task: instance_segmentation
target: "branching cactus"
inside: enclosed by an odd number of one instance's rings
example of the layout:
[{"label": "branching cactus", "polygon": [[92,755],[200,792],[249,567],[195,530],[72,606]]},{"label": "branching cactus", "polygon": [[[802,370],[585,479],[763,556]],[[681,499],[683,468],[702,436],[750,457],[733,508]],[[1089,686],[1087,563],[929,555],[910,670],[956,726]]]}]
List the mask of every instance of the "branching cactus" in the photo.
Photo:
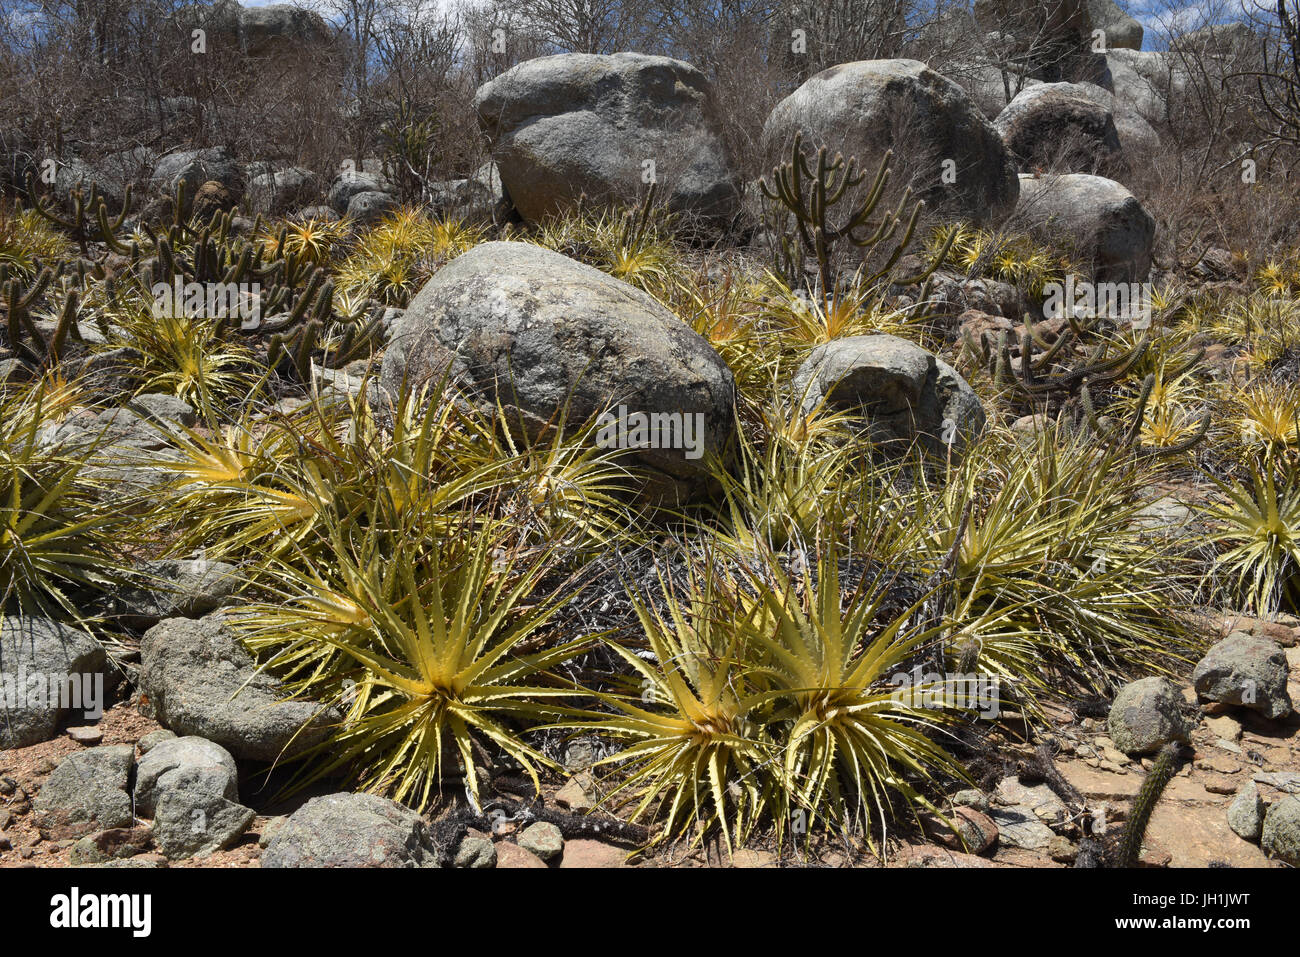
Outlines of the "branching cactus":
[{"label": "branching cactus", "polygon": [[[904,213],[911,200],[911,188],[906,189],[895,210],[883,209],[878,220],[873,219],[882,204],[893,151],[885,153],[869,189],[863,193],[861,188],[867,181],[867,173],[858,171],[856,158],[836,154],[832,160],[826,147],[819,148],[811,161],[804,151],[802,133],[795,134],[789,161],[772,169],[771,177],[760,180],[761,193],[783,210],[777,268],[795,288],[803,288],[806,257],[813,256],[817,263],[818,294],[829,298],[834,292],[835,266],[840,249],[849,246],[864,250],[863,257],[871,261],[873,252],[893,244],[882,264],[865,278],[869,287],[890,274],[911,242],[924,205],[920,200],[912,205],[904,226]],[[955,235],[953,231],[929,268],[917,275],[895,280],[908,285],[922,283],[945,258]],[[787,226],[793,219],[793,234]],[[901,226],[903,235],[895,240]]]}]

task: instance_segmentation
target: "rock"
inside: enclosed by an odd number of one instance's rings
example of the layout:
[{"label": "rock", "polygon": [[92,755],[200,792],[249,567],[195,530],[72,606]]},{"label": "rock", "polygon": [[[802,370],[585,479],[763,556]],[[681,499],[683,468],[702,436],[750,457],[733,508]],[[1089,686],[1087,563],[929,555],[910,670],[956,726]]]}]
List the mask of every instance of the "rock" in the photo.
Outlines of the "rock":
[{"label": "rock", "polygon": [[42,836],[49,840],[76,838],[100,830],[129,827],[133,824],[131,799],[127,791],[135,749],[128,745],[102,747],[74,752],[63,759],[46,780],[34,802],[34,818]]},{"label": "rock", "polygon": [[987,417],[978,398],[963,378],[947,363],[909,341],[893,336],[881,334],[837,339],[814,348],[796,372],[792,387],[807,413],[824,401],[832,407],[861,410],[867,416],[870,439],[903,452],[917,440],[931,451],[941,453],[950,445],[959,449],[982,432]]},{"label": "rock", "polygon": [[303,208],[293,215],[292,219],[296,222],[302,222],[315,221],[327,223],[337,222],[340,218],[339,214],[330,206],[324,205],[310,205]]},{"label": "rock", "polygon": [[141,756],[148,754],[154,748],[165,741],[177,739],[177,735],[173,732],[165,729],[159,729],[143,736],[137,743],[137,747]]},{"label": "rock", "polygon": [[698,69],[680,60],[634,53],[603,55],[574,53],[543,57],[523,62],[479,88],[473,103],[506,191],[522,219],[532,223],[576,206],[580,198],[595,204],[633,204],[645,195],[647,181],[658,183],[658,196],[669,209],[714,225],[728,224],[740,209],[741,187],[724,145],[709,80]]},{"label": "rock", "polygon": [[1170,49],[1223,57],[1253,53],[1259,48],[1263,38],[1244,22],[1233,21],[1222,23],[1210,24],[1172,39]]},{"label": "rock", "polygon": [[1078,847],[1066,837],[1059,835],[1054,835],[1044,849],[1052,861],[1060,863],[1073,864],[1078,856]]},{"label": "rock", "polygon": [[1100,86],[1090,83],[1071,84],[1078,93],[1106,109],[1112,117],[1116,130],[1120,147],[1122,164],[1116,168],[1123,173],[1139,167],[1161,149],[1161,142],[1158,134],[1151,124],[1136,107],[1120,99],[1111,92]]},{"label": "rock", "polygon": [[271,842],[287,820],[288,816],[277,816],[269,818],[260,830],[258,843],[260,847],[264,849],[269,846]]},{"label": "rock", "polygon": [[143,853],[151,843],[152,837],[150,829],[145,827],[114,828],[83,837],[74,844],[70,852],[69,861],[74,866],[106,863],[110,861],[128,859]]},{"label": "rock", "polygon": [[537,822],[522,830],[517,839],[519,846],[533,854],[545,862],[551,862],[559,858],[564,848],[564,840],[558,826],[548,822]]},{"label": "rock", "polygon": [[139,415],[162,424],[176,424],[186,427],[192,427],[198,424],[198,416],[194,409],[186,402],[174,396],[161,393],[147,393],[136,396],[127,402],[126,407]]},{"label": "rock", "polygon": [[989,816],[996,827],[996,837],[1002,844],[1029,850],[1035,850],[1047,847],[1055,836],[1053,831],[1030,809],[1023,805],[1009,808],[993,808],[990,812]]},{"label": "rock", "polygon": [[137,631],[146,630],[169,618],[199,618],[233,602],[233,595],[239,584],[238,569],[233,565],[199,558],[187,560],[164,560],[145,562],[133,569],[126,584],[110,595],[110,613],[126,626]]},{"label": "rock", "polygon": [[[215,214],[230,212],[237,206],[239,194],[229,187],[213,179],[201,184],[195,191],[187,190],[187,198],[191,217],[203,223],[209,222]],[[192,199],[189,198],[192,191]]]},{"label": "rock", "polygon": [[1040,820],[1051,823],[1063,820],[1067,814],[1067,809],[1059,797],[1045,784],[1029,786],[1022,783],[1016,775],[1004,779],[1000,782],[993,796],[993,803],[1001,806],[1026,809]]},{"label": "rock", "polygon": [[165,773],[158,781],[154,826],[154,840],[165,855],[172,860],[207,856],[232,844],[248,829],[256,815],[254,811],[226,797],[228,777],[223,767],[182,765]]},{"label": "rock", "polygon": [[[802,131],[804,147],[812,152],[821,146],[857,159],[859,168],[872,176],[887,149],[894,150],[893,181],[911,184],[932,210],[948,218],[966,220],[978,225],[999,225],[1015,208],[1019,190],[1013,161],[997,133],[962,88],[914,59],[888,59],[839,64],[814,76],[776,106],[763,126],[762,147],[768,167],[789,161],[793,136]],[[955,182],[945,182],[945,171],[955,173]]]},{"label": "rock", "polygon": [[1097,281],[1143,282],[1150,272],[1155,233],[1155,221],[1132,194],[1120,184],[1102,177],[1079,173],[1037,177],[1022,174],[1020,178],[1020,200],[1016,213],[1041,240],[1063,247],[1089,267]]},{"label": "rock", "polygon": [[351,197],[346,208],[346,217],[355,224],[362,226],[371,226],[381,221],[390,213],[399,208],[399,203],[392,195],[382,192],[369,191],[355,193]]},{"label": "rock", "polygon": [[964,60],[944,64],[943,75],[962,86],[985,117],[990,120],[996,118],[1011,100],[1022,91],[1043,82],[1016,68],[1015,64],[1000,64],[977,60]]},{"label": "rock", "polygon": [[201,737],[188,736],[174,738],[160,742],[142,757],[137,767],[134,793],[137,809],[148,817],[152,815],[161,794],[172,788],[183,776],[179,772],[191,769],[202,769],[214,771],[215,790],[219,795],[232,801],[238,801],[237,771],[234,759],[226,749]]},{"label": "rock", "polygon": [[627,866],[626,860],[628,852],[615,846],[588,839],[575,839],[566,841],[562,860],[560,864],[560,869],[613,868]]},{"label": "rock", "polygon": [[209,182],[216,182],[226,190],[236,204],[244,195],[245,183],[242,169],[224,146],[208,149],[179,151],[163,156],[155,164],[150,180],[150,185],[153,190],[169,197],[174,194],[178,183],[182,181],[186,183],[186,194],[192,200],[200,187]]},{"label": "rock", "polygon": [[1300,772],[1276,772],[1260,771],[1253,775],[1253,781],[1267,785],[1289,794],[1300,794]]},{"label": "rock", "polygon": [[1102,57],[1105,65],[1097,78],[1098,85],[1111,91],[1119,102],[1129,105],[1151,123],[1156,124],[1170,120],[1170,98],[1181,98],[1190,81],[1186,70],[1178,58],[1162,52],[1111,48]]},{"label": "rock", "polygon": [[324,740],[330,726],[343,720],[336,709],[301,700],[282,700],[278,682],[264,672],[258,672],[254,662],[226,626],[221,612],[197,621],[175,618],[163,621],[145,633],[141,646],[140,685],[150,702],[158,721],[180,734],[200,736],[223,746],[237,758],[267,761],[298,754]]},{"label": "rock", "polygon": [[54,738],[61,721],[71,715],[78,721],[99,719],[103,712],[108,664],[104,647],[85,631],[47,619],[6,613],[0,624],[0,726],[0,750],[30,746]]},{"label": "rock", "polygon": [[1121,146],[1112,111],[1084,92],[1081,85],[1066,83],[1044,83],[1025,89],[1013,99],[994,121],[994,125],[1018,163],[1021,171],[1031,172],[1036,168],[1058,171],[1092,173],[1120,168]]},{"label": "rock", "polygon": [[381,173],[349,169],[339,174],[331,184],[328,194],[328,205],[339,213],[346,213],[353,197],[362,193],[374,192],[391,195],[397,190]]},{"label": "rock", "polygon": [[318,184],[314,173],[302,167],[281,168],[252,177],[248,182],[247,197],[251,211],[264,214],[279,215],[310,202],[318,193]]},{"label": "rock", "polygon": [[989,799],[985,792],[972,788],[959,791],[952,796],[951,801],[954,807],[969,807],[984,813],[988,812],[990,805]]},{"label": "rock", "polygon": [[977,855],[985,853],[996,844],[999,834],[998,827],[990,816],[971,807],[960,806],[955,808],[949,819],[955,830],[948,830],[940,836],[940,840],[950,847]]},{"label": "rock", "polygon": [[1118,749],[1130,755],[1141,755],[1154,753],[1167,743],[1175,741],[1188,741],[1193,726],[1180,712],[1183,699],[1178,687],[1166,678],[1148,677],[1127,684],[1117,694],[1110,710],[1107,724],[1108,732]]},{"label": "rock", "polygon": [[1268,810],[1261,829],[1260,846],[1267,856],[1284,861],[1294,867],[1300,867],[1300,800],[1293,796],[1287,796],[1273,803]]},{"label": "rock", "polygon": [[420,816],[413,811],[385,798],[361,793],[338,793],[311,799],[289,817],[276,833],[261,858],[261,867],[437,867],[437,851]]},{"label": "rock", "polygon": [[592,809],[595,805],[595,799],[589,794],[588,787],[580,778],[586,777],[589,782],[589,776],[579,775],[570,779],[554,796],[555,803],[559,806],[573,811],[577,813],[584,813]]},{"label": "rock", "polygon": [[487,869],[494,868],[497,863],[497,851],[491,840],[479,837],[467,836],[461,842],[454,860],[454,866],[458,868],[475,869]]},{"label": "rock", "polygon": [[507,841],[502,841],[497,846],[497,869],[545,869],[548,865],[534,854],[514,843]]},{"label": "rock", "polygon": [[270,4],[263,6],[240,8],[239,31],[242,48],[248,55],[261,58],[281,57],[291,52],[316,53],[333,43],[333,34],[329,25],[319,14],[292,4]]},{"label": "rock", "polygon": [[382,364],[381,384],[392,395],[438,381],[448,369],[486,409],[502,404],[507,421],[518,433],[535,437],[551,427],[565,408],[570,426],[615,411],[633,429],[639,417],[659,416],[663,427],[652,430],[652,444],[675,447],[631,449],[627,458],[646,475],[646,497],[684,502],[706,488],[706,460],[711,453],[725,458],[733,439],[735,386],[731,371],[709,343],[648,295],[593,268],[529,243],[493,242],[477,246],[440,269],[396,322]]},{"label": "rock", "polygon": [[1037,0],[975,0],[971,8],[975,22],[976,36],[983,35],[983,42],[990,44],[1006,59],[1023,63],[1044,79],[1060,80],[1063,74],[1077,68],[1090,44],[1092,28],[1088,0],[1061,0],[1045,5]]},{"label": "rock", "polygon": [[1246,841],[1255,842],[1259,840],[1266,809],[1265,803],[1262,799],[1255,783],[1249,782],[1239,790],[1227,809],[1227,819],[1232,831]]},{"label": "rock", "polygon": [[1197,665],[1192,676],[1193,685],[1200,697],[1213,701],[1242,706],[1260,713],[1274,721],[1291,713],[1292,703],[1287,691],[1288,665],[1283,649],[1270,639],[1239,632],[1230,635],[1213,645]]},{"label": "rock", "polygon": [[1093,29],[1103,31],[1103,49],[1107,50],[1119,48],[1135,50],[1141,50],[1144,31],[1141,23],[1131,17],[1111,0],[1087,0],[1087,8]]},{"label": "rock", "polygon": [[86,746],[95,746],[101,743],[103,739],[103,732],[98,726],[79,726],[66,729],[67,736],[76,743]]}]

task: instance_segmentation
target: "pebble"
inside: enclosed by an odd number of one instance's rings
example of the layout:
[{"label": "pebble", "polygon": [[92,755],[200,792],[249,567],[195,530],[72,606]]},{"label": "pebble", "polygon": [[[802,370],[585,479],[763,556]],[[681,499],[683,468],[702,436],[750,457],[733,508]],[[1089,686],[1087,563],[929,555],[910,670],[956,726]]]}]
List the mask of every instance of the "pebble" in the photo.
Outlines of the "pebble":
[{"label": "pebble", "polygon": [[87,746],[94,746],[100,744],[103,740],[103,732],[98,726],[77,726],[67,728],[66,732],[69,738],[78,743]]}]

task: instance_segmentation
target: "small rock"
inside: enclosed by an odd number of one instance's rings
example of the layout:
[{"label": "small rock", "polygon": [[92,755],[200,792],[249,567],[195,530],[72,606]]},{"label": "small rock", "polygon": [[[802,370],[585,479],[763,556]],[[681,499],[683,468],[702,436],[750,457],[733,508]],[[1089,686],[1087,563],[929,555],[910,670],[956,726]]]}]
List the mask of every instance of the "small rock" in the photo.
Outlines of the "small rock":
[{"label": "small rock", "polygon": [[596,801],[590,794],[584,781],[590,781],[590,775],[580,774],[570,779],[554,796],[555,803],[559,806],[581,814],[593,809]]},{"label": "small rock", "polygon": [[1062,835],[1053,835],[1052,839],[1047,843],[1045,850],[1053,862],[1073,864],[1078,857],[1078,847]]},{"label": "small rock", "polygon": [[1219,774],[1211,774],[1206,776],[1203,782],[1205,789],[1211,793],[1228,795],[1236,793],[1239,785],[1231,778],[1225,775]]},{"label": "small rock", "polygon": [[536,822],[523,830],[517,839],[519,846],[532,853],[545,862],[556,860],[563,852],[564,840],[558,826],[548,822]]},{"label": "small rock", "polygon": [[73,741],[86,746],[94,746],[100,744],[103,739],[103,732],[96,726],[77,726],[67,728],[66,732]]},{"label": "small rock", "polygon": [[543,869],[547,867],[546,863],[529,851],[512,842],[501,842],[496,846],[497,852],[497,869]]},{"label": "small rock", "polygon": [[1260,846],[1268,856],[1284,861],[1294,867],[1300,867],[1300,800],[1293,796],[1287,796],[1275,802],[1268,808],[1261,831]]},{"label": "small rock", "polygon": [[1256,785],[1251,781],[1239,790],[1227,809],[1227,819],[1230,827],[1240,838],[1253,843],[1260,839],[1266,808]]},{"label": "small rock", "polygon": [[957,791],[950,800],[955,807],[971,807],[987,815],[990,805],[989,797],[982,791],[974,788]]},{"label": "small rock", "polygon": [[220,769],[199,767],[180,767],[164,775],[165,785],[160,784],[154,820],[154,839],[168,859],[201,858],[230,846],[246,831],[256,816],[254,811],[222,796],[227,778]]},{"label": "small rock", "polygon": [[211,775],[209,790],[231,801],[238,801],[237,779],[238,775],[234,759],[226,749],[215,743],[196,736],[185,736],[162,741],[141,758],[137,768],[134,794],[137,808],[146,816],[152,814],[161,795],[177,787],[185,780],[193,781],[193,775],[187,777],[186,772],[200,769]]},{"label": "small rock", "polygon": [[627,852],[615,846],[588,839],[573,839],[566,842],[563,857],[560,865],[561,869],[594,868],[613,868],[626,866]]},{"label": "small rock", "polygon": [[261,858],[261,867],[437,867],[438,854],[422,818],[415,812],[386,798],[360,793],[337,793],[311,799],[291,815],[275,834]]},{"label": "small rock", "polygon": [[989,815],[970,807],[957,807],[949,818],[957,833],[948,830],[940,839],[948,846],[977,855],[982,854],[989,850],[996,844],[999,834],[998,827]]},{"label": "small rock", "polygon": [[998,830],[998,837],[1002,844],[1029,850],[1045,849],[1055,833],[1038,818],[1033,809],[1023,806],[1012,808],[992,809],[989,815]]},{"label": "small rock", "polygon": [[1207,728],[1220,742],[1225,741],[1235,744],[1241,740],[1242,734],[1242,726],[1236,719],[1228,715],[1207,717],[1205,724]]},{"label": "small rock", "polygon": [[174,739],[178,736],[173,732],[166,729],[159,729],[144,735],[137,743],[137,748],[142,756],[147,754],[155,747],[165,741]]},{"label": "small rock", "polygon": [[260,827],[258,845],[263,849],[269,846],[276,834],[287,820],[287,816],[275,816],[267,819],[265,823]]},{"label": "small rock", "polygon": [[475,869],[488,869],[496,867],[498,854],[495,845],[489,840],[477,837],[468,836],[462,840],[454,859],[454,866],[458,868]]},{"label": "small rock", "polygon": [[133,824],[132,803],[127,789],[134,756],[134,747],[123,745],[76,751],[66,757],[54,770],[41,789],[35,801],[35,821],[43,837],[49,840],[76,838],[98,830],[129,827]]},{"label": "small rock", "polygon": [[81,838],[72,847],[69,858],[72,865],[99,864],[114,860],[130,858],[142,853],[149,845],[151,838],[150,829],[143,827],[114,828]]},{"label": "small rock", "polygon": [[1141,755],[1153,753],[1171,741],[1188,741],[1192,727],[1181,712],[1182,696],[1179,688],[1166,678],[1148,677],[1126,684],[1117,694],[1109,714],[1107,725],[1108,731],[1117,748],[1131,755]]},{"label": "small rock", "polygon": [[1258,772],[1253,775],[1253,781],[1270,786],[1289,794],[1300,794],[1300,773],[1294,772]]},{"label": "small rock", "polygon": [[1269,638],[1238,632],[1228,636],[1212,646],[1195,668],[1192,678],[1196,690],[1201,697],[1216,702],[1238,705],[1254,710],[1273,720],[1284,717],[1291,712],[1292,706],[1287,690],[1288,664],[1283,648]]}]

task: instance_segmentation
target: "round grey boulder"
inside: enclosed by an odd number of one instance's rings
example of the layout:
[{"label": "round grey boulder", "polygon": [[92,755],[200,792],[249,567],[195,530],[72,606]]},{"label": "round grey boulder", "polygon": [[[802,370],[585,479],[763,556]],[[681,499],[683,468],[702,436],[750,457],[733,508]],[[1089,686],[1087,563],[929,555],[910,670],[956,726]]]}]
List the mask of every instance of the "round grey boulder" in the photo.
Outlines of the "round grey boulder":
[{"label": "round grey boulder", "polygon": [[163,156],[155,165],[149,182],[153,189],[166,195],[171,195],[182,180],[186,183],[186,194],[192,199],[199,188],[206,183],[216,181],[228,190],[236,203],[242,196],[246,185],[242,168],[223,146],[209,149],[181,151]]},{"label": "round grey boulder", "polygon": [[1103,31],[1104,49],[1122,49],[1141,50],[1144,30],[1140,22],[1129,16],[1112,0],[1087,0],[1087,8],[1093,29]]},{"label": "round grey boulder", "polygon": [[365,226],[374,225],[390,213],[398,209],[399,204],[395,197],[388,193],[375,191],[354,193],[347,202],[346,217],[355,224]]},{"label": "round grey boulder", "polygon": [[1081,85],[1068,83],[1043,83],[1022,90],[994,120],[994,125],[1023,171],[1032,172],[1036,167],[1061,171],[1090,173],[1119,166],[1121,146],[1112,112],[1080,89]]},{"label": "round grey boulder", "polygon": [[416,812],[385,798],[361,793],[338,793],[310,799],[279,827],[260,860],[263,868],[323,867],[328,868],[435,867],[439,857],[422,818]]},{"label": "round grey boulder", "polygon": [[136,806],[146,816],[152,815],[156,807],[160,794],[170,789],[182,778],[177,772],[195,769],[202,769],[213,772],[214,789],[218,795],[233,801],[238,800],[237,771],[235,761],[228,751],[215,743],[196,736],[187,736],[164,740],[145,753],[138,763],[134,791]]},{"label": "round grey boulder", "polygon": [[832,407],[860,411],[866,416],[870,439],[890,450],[904,451],[915,443],[938,453],[949,447],[959,448],[982,433],[987,415],[972,388],[951,366],[919,346],[898,337],[882,334],[837,339],[814,348],[796,372],[793,382],[794,395],[807,413],[824,403]]},{"label": "round grey boulder", "polygon": [[328,204],[340,214],[347,212],[352,198],[358,194],[372,192],[392,195],[396,188],[379,172],[360,170],[347,170],[337,176],[329,188],[328,197]]},{"label": "round grey boulder", "polygon": [[199,620],[172,617],[151,628],[142,638],[139,682],[159,723],[179,734],[202,737],[222,745],[237,758],[270,762],[296,755],[320,743],[343,717],[336,709],[301,699],[288,700],[276,679],[256,667],[256,663],[226,626],[224,616],[218,612]]},{"label": "round grey boulder", "polygon": [[722,140],[711,87],[703,73],[681,60],[635,53],[604,55],[573,53],[527,60],[479,88],[474,105],[503,183],[521,217],[531,223],[571,208],[582,198],[593,204],[635,204],[653,180],[670,210],[724,225],[740,210],[740,184]]},{"label": "round grey boulder", "polygon": [[1016,216],[1041,240],[1067,249],[1100,281],[1123,282],[1142,282],[1150,273],[1156,228],[1155,221],[1131,192],[1117,182],[1098,176],[1080,173],[1071,174],[1038,176],[1026,174],[1020,175],[1020,197]]},{"label": "round grey boulder", "polygon": [[0,625],[0,749],[25,747],[55,738],[60,721],[73,714],[80,720],[98,720],[104,709],[108,666],[105,648],[85,631],[45,618],[5,614]]},{"label": "round grey boulder", "polygon": [[1260,840],[1261,849],[1269,856],[1283,861],[1294,867],[1300,867],[1300,799],[1289,795],[1273,803],[1269,808],[1263,823]]},{"label": "round grey boulder", "polygon": [[1192,678],[1197,694],[1207,700],[1242,706],[1260,713],[1270,719],[1283,718],[1292,711],[1292,703],[1287,692],[1288,664],[1283,649],[1269,638],[1236,631],[1213,645],[1195,668]]},{"label": "round grey boulder", "polygon": [[94,748],[71,753],[59,764],[43,784],[34,804],[34,819],[43,837],[52,840],[64,840],[111,828],[129,827],[133,822],[131,798],[127,791],[135,750],[127,745]]},{"label": "round grey boulder", "polygon": [[893,181],[910,184],[916,193],[941,215],[983,225],[998,225],[1014,210],[1019,190],[1014,161],[996,131],[962,88],[914,59],[889,59],[844,63],[817,74],[774,107],[763,128],[762,149],[769,168],[789,161],[795,135],[802,132],[806,152],[825,146],[832,156],[837,153],[857,158],[859,168],[872,175],[886,152],[893,149]]},{"label": "round grey boulder", "polygon": [[1182,714],[1183,698],[1178,688],[1168,678],[1148,677],[1127,684],[1117,694],[1108,716],[1108,733],[1118,749],[1130,755],[1142,755],[1154,753],[1167,743],[1188,741],[1193,726]]},{"label": "round grey boulder", "polygon": [[302,206],[311,201],[318,192],[317,179],[312,171],[299,167],[290,167],[271,170],[252,177],[248,183],[247,198],[251,211],[266,214],[278,215]]},{"label": "round grey boulder", "polygon": [[[648,497],[684,501],[703,489],[709,455],[726,456],[734,434],[735,381],[729,368],[707,342],[649,295],[600,271],[537,245],[495,241],[474,248],[440,269],[394,323],[382,367],[381,385],[392,395],[438,382],[449,372],[486,410],[502,405],[509,425],[521,435],[535,437],[554,427],[563,413],[570,429],[609,412],[612,424],[628,423],[627,444],[610,428],[611,445],[627,449],[632,464],[645,471]],[[636,431],[640,424],[650,424],[641,436]]]}]

